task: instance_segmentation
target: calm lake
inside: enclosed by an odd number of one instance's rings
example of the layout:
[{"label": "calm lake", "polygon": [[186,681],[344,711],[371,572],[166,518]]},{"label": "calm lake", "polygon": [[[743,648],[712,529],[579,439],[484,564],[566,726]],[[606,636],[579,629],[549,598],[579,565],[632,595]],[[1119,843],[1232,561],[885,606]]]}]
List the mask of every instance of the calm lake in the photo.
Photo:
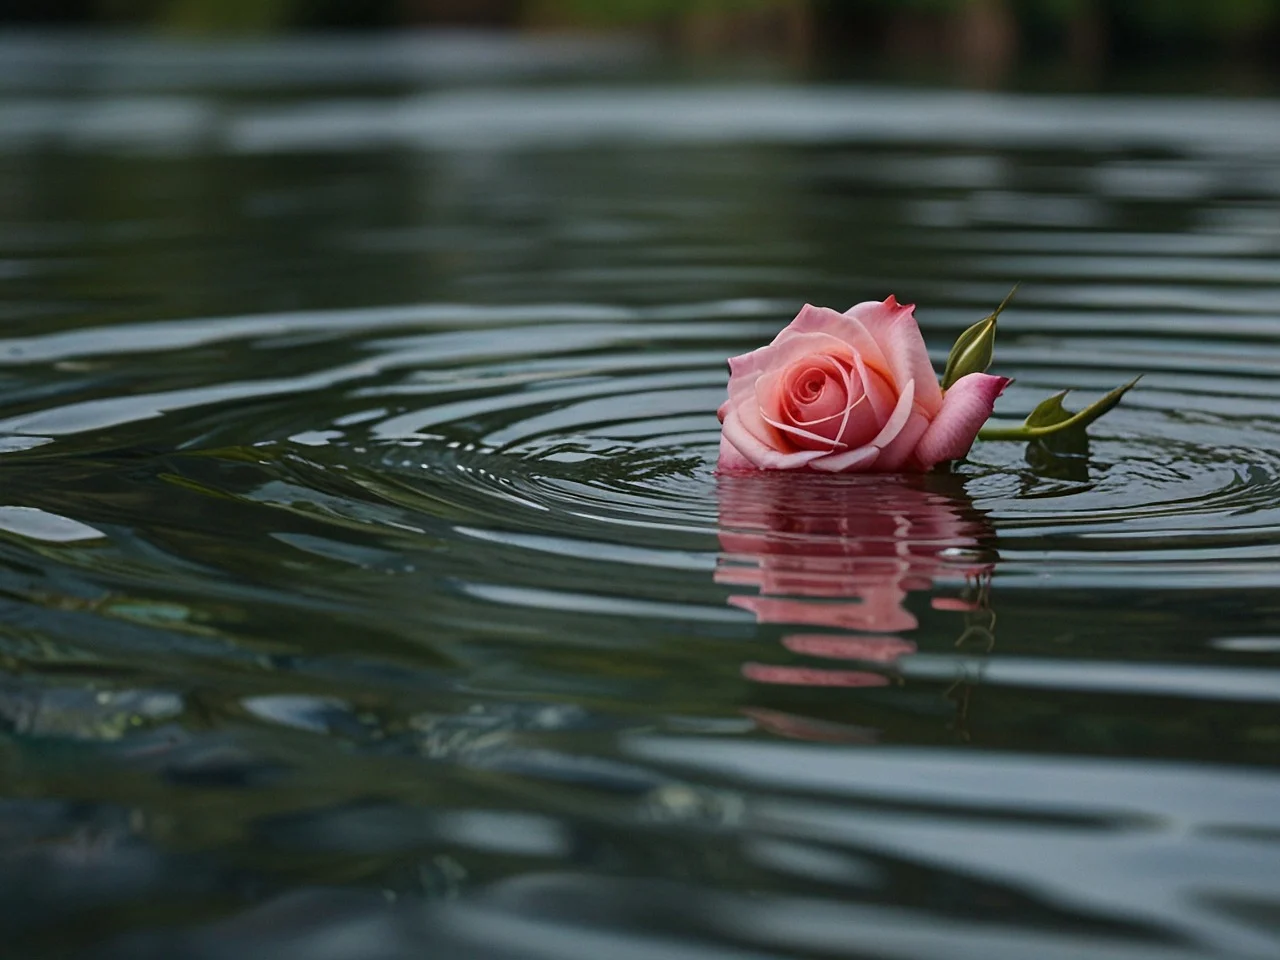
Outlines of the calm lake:
[{"label": "calm lake", "polygon": [[[1280,950],[1280,100],[1232,95],[993,93],[793,76],[778,69],[696,78],[629,44],[407,37],[212,46],[13,35],[0,38],[0,857],[0,932],[16,957],[104,960],[948,958],[991,960],[1266,958]],[[1016,378],[996,413],[1018,419],[1055,390],[1077,388],[1081,404],[1141,373],[1141,385],[1069,450],[985,442],[948,474],[923,477],[715,476],[725,358],[767,342],[807,301],[838,308],[891,294],[913,302],[939,365],[956,333],[988,313],[1018,280],[992,370]]]}]

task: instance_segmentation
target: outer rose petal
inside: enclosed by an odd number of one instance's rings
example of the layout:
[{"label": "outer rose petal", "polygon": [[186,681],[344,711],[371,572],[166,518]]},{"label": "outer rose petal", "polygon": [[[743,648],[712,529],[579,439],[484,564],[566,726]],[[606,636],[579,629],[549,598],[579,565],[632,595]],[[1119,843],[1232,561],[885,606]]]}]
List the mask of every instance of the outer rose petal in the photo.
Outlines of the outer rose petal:
[{"label": "outer rose petal", "polygon": [[967,454],[983,424],[991,415],[995,401],[1011,381],[1007,378],[974,372],[962,378],[946,391],[941,411],[924,434],[915,450],[915,458],[925,471],[939,462],[961,458]]},{"label": "outer rose petal", "polygon": [[756,470],[755,465],[738,451],[727,439],[722,436],[719,449],[717,468],[723,471],[733,471]]},{"label": "outer rose petal", "polygon": [[[731,408],[726,414],[722,429],[722,438],[738,452],[752,466],[758,469],[794,469],[804,466],[814,459],[823,456],[824,451],[801,451],[796,453],[782,454],[756,437],[744,426],[738,408]],[[743,467],[739,466],[725,469],[739,469]],[[724,449],[722,444],[721,455],[723,459]]]},{"label": "outer rose petal", "polygon": [[908,381],[914,380],[916,385],[916,402],[930,419],[936,416],[942,404],[943,398],[924,340],[913,314],[914,304],[901,305],[891,294],[884,302],[869,301],[852,306],[845,315],[858,319],[870,332],[882,349],[898,388],[902,390]]},{"label": "outer rose petal", "polygon": [[918,443],[929,427],[928,419],[916,411],[910,417],[898,436],[883,449],[875,465],[877,472],[894,472],[903,468],[909,461]]}]

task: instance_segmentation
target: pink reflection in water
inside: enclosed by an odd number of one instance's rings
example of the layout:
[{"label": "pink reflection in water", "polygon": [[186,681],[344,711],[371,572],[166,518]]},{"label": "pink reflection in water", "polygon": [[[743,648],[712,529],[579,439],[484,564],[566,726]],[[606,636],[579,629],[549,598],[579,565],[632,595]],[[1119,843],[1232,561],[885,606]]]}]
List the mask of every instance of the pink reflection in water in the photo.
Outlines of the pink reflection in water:
[{"label": "pink reflection in water", "polygon": [[891,663],[903,655],[916,652],[917,648],[914,642],[894,636],[843,636],[824,634],[797,634],[784,637],[781,643],[789,650],[798,654],[831,659],[856,660],[880,663]]},{"label": "pink reflection in water", "polygon": [[895,661],[918,650],[915,642],[897,635],[915,629],[919,622],[906,603],[911,592],[932,592],[940,579],[963,585],[953,593],[929,598],[932,610],[970,614],[985,611],[986,582],[992,567],[989,526],[957,484],[943,488],[949,478],[833,477],[780,473],[720,476],[718,483],[721,552],[715,582],[754,590],[730,595],[728,603],[753,613],[758,621],[834,631],[800,630],[781,639],[786,650],[798,657],[860,662],[866,669],[751,662],[741,668],[744,678],[763,684],[818,687],[872,687],[888,685]]},{"label": "pink reflection in water", "polygon": [[882,675],[868,672],[802,667],[776,666],[756,663],[745,663],[742,669],[743,676],[753,681],[776,684],[822,687],[866,687],[885,686],[890,681]]}]

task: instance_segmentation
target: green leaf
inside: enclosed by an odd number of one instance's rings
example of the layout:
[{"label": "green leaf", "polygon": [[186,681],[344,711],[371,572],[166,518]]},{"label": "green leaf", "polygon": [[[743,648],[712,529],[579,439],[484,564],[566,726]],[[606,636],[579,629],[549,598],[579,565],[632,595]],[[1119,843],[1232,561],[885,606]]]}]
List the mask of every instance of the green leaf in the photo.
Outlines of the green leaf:
[{"label": "green leaf", "polygon": [[1065,390],[1048,398],[1040,403],[1024,421],[1025,425],[1031,427],[1047,427],[1056,425],[1069,419],[1072,415],[1063,407],[1063,401],[1069,392]]},{"label": "green leaf", "polygon": [[1113,390],[1084,409],[1074,414],[1068,413],[1062,402],[1067,393],[1063,392],[1050,397],[1040,403],[1020,426],[1002,426],[998,424],[985,426],[979,431],[978,438],[986,440],[1026,441],[1045,437],[1070,429],[1082,430],[1118,405],[1125,394],[1136,385],[1141,378],[1137,378]]},{"label": "green leaf", "polygon": [[[1083,482],[1088,480],[1088,462],[1089,442],[1086,428],[1076,424],[1031,440],[1026,445],[1025,458],[1038,475],[1063,480]],[[1072,415],[1062,404],[1069,391],[1062,391],[1041,402],[1026,420],[1027,426],[1048,427],[1069,421]]]},{"label": "green leaf", "polygon": [[1018,290],[1016,284],[992,314],[965,330],[956,340],[949,354],[942,381],[942,388],[946,390],[963,377],[972,373],[985,373],[992,360],[998,318]]}]

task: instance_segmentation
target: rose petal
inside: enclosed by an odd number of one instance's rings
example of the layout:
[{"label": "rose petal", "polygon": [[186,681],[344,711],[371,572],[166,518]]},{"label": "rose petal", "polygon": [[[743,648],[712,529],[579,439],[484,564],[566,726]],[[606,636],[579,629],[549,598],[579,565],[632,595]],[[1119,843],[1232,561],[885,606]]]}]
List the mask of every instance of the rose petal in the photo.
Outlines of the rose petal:
[{"label": "rose petal", "polygon": [[775,432],[780,440],[784,438],[802,449],[814,449],[827,453],[841,446],[838,441],[838,432],[844,416],[843,409],[821,420],[798,425],[789,414],[786,403],[781,395],[784,391],[785,371],[771,371],[759,377],[756,384],[753,407],[750,399],[745,401],[742,408],[744,424],[760,439],[770,445],[779,447],[751,423],[755,416]]},{"label": "rose petal", "polygon": [[[771,371],[758,377],[756,389],[757,408],[764,423],[786,436],[802,449],[817,449],[828,452],[862,446],[881,429],[882,425],[865,394],[830,416],[805,422],[789,416],[793,405],[777,399],[795,366],[783,372]],[[823,358],[842,374],[844,396],[853,397],[862,384],[854,382],[855,373],[847,365],[827,358]],[[753,433],[767,443],[769,439],[751,425],[749,418],[744,417],[744,422]],[[878,374],[868,374],[879,390],[888,391]]]},{"label": "rose petal", "polygon": [[870,443],[877,447],[883,449],[897,437],[906,424],[912,412],[916,389],[916,381],[907,381],[899,396],[898,401],[889,419],[884,425],[879,433]]},{"label": "rose petal", "polygon": [[842,412],[815,424],[808,425],[816,429],[812,430],[770,418],[767,414],[762,414],[764,421],[770,426],[789,437],[804,449],[814,449],[826,454],[837,449],[845,449],[846,445],[818,430],[830,429],[833,433],[838,427],[843,414]]},{"label": "rose petal", "polygon": [[995,401],[1011,381],[1007,378],[980,373],[972,373],[962,378],[947,390],[941,410],[921,439],[915,450],[915,458],[925,470],[942,461],[959,459],[967,454],[981,427],[991,415]]},{"label": "rose petal", "polygon": [[897,437],[885,446],[875,464],[877,472],[895,472],[901,469],[911,457],[917,445],[929,426],[929,420],[918,412],[913,412]]},{"label": "rose petal", "polygon": [[790,447],[786,438],[767,422],[759,405],[751,399],[734,406],[741,424],[751,435],[766,446],[784,453],[789,451]]},{"label": "rose petal", "polygon": [[[909,381],[888,421],[877,435],[868,444],[845,453],[836,453],[811,463],[812,468],[832,472],[858,472],[868,470],[877,460],[882,449],[890,444],[901,432],[910,418],[913,409],[914,381]],[[873,457],[867,451],[875,451]]]},{"label": "rose petal", "polygon": [[751,406],[759,410],[762,420],[786,422],[787,418],[784,408],[784,389],[782,385],[783,369],[770,369],[758,375],[749,391],[740,387],[736,397],[731,393],[731,401],[736,406],[746,407]]},{"label": "rose petal", "polygon": [[839,434],[839,438],[843,446],[847,449],[866,445],[882,428],[882,421],[878,419],[868,398],[865,396],[845,411],[845,418]]},{"label": "rose petal", "polygon": [[739,452],[726,437],[721,436],[717,469],[721,471],[732,471],[753,470],[757,469],[753,463]]},{"label": "rose petal", "polygon": [[855,354],[854,359],[855,369],[877,419],[881,423],[886,422],[892,412],[896,402],[895,393],[881,374],[870,372],[860,354]]},{"label": "rose petal", "polygon": [[869,445],[865,445],[850,451],[831,454],[810,462],[809,466],[814,469],[830,472],[865,472],[873,465],[880,453],[879,448]]},{"label": "rose petal", "polygon": [[809,355],[830,355],[852,364],[853,350],[844,340],[827,333],[817,331],[790,336],[784,341],[781,334],[770,344],[745,354],[729,358],[730,376],[728,391],[730,400],[737,402],[747,393],[754,389],[756,380],[762,374],[783,369],[793,362]]},{"label": "rose petal", "polygon": [[803,451],[787,454],[782,453],[758,439],[743,424],[741,409],[736,407],[729,410],[724,420],[722,436],[740,455],[758,469],[792,469],[802,466],[823,455],[824,451]]},{"label": "rose petal", "polygon": [[869,330],[860,317],[849,314],[842,314],[835,310],[806,304],[792,321],[774,340],[774,344],[782,344],[799,335],[819,333],[836,337],[863,356],[868,365],[889,373],[889,365],[880,345],[873,332]]},{"label": "rose petal", "polygon": [[921,333],[913,314],[914,304],[901,305],[891,294],[884,302],[867,301],[851,307],[845,314],[859,320],[876,340],[883,352],[893,376],[900,388],[909,380],[916,381],[916,401],[926,415],[932,419],[941,407],[943,397]]},{"label": "rose petal", "polygon": [[[764,420],[779,428],[783,425],[796,426],[811,433],[820,435],[829,447],[839,435],[838,425],[851,395],[848,373],[849,365],[826,354],[810,357],[812,368],[822,370],[828,381],[823,392],[831,395],[831,400],[820,398],[801,410],[790,395],[797,368],[806,364],[806,358],[795,362],[786,368],[766,371],[755,380],[754,398]],[[817,408],[818,415],[805,416],[806,409]],[[746,391],[740,391],[738,396],[746,398]]]},{"label": "rose petal", "polygon": [[[788,412],[793,414],[794,422],[801,423],[824,420],[842,412],[861,387],[861,382],[857,384],[857,390],[852,390],[847,366],[829,357],[818,357],[807,363],[796,363],[787,368],[783,382]],[[805,400],[798,394],[814,378],[822,378],[815,396]]]},{"label": "rose petal", "polygon": [[856,437],[856,426],[854,431],[849,431],[849,423],[855,407],[866,402],[864,383],[862,375],[856,368],[865,369],[865,364],[860,360],[860,356],[855,352],[852,357],[857,368],[849,367],[844,368],[844,381],[847,404],[841,412],[839,425],[836,430],[836,436],[843,444],[847,444],[846,436]]}]

